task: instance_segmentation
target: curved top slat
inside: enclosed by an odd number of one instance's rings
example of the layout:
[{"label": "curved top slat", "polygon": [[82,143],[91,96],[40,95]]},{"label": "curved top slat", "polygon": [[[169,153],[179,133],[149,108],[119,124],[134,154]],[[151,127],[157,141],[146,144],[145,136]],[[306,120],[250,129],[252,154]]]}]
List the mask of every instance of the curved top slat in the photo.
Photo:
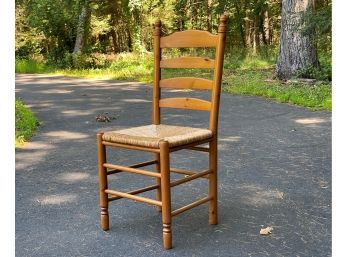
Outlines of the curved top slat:
[{"label": "curved top slat", "polygon": [[167,88],[188,89],[194,89],[207,90],[211,90],[213,86],[213,81],[211,80],[201,78],[191,77],[175,77],[177,78],[164,79],[160,80],[160,87],[163,88]]},{"label": "curved top slat", "polygon": [[186,30],[188,31],[177,32],[165,37],[161,37],[160,40],[160,47],[163,48],[170,48],[203,47],[216,47],[217,45],[218,40],[218,36],[212,34],[206,31],[192,30]]},{"label": "curved top slat", "polygon": [[211,110],[211,102],[205,100],[194,98],[187,98],[179,97],[177,98],[166,98],[159,100],[159,107],[175,108],[184,109],[198,110],[209,111]]}]

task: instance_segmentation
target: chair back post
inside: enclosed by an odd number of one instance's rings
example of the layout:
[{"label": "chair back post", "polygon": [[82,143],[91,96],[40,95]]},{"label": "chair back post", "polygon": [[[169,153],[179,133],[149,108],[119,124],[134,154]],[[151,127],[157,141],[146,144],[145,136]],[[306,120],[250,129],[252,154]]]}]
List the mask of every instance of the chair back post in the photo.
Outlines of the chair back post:
[{"label": "chair back post", "polygon": [[216,49],[215,64],[213,83],[212,93],[212,97],[211,101],[212,105],[210,116],[209,124],[209,128],[213,133],[213,138],[217,136],[218,119],[219,109],[219,105],[221,89],[222,75],[224,56],[224,52],[226,37],[226,26],[228,19],[228,15],[222,15],[220,18],[220,23],[218,29],[218,41]]},{"label": "chair back post", "polygon": [[155,26],[153,34],[154,42],[154,72],[153,93],[153,101],[152,106],[153,104],[152,116],[153,124],[158,125],[160,124],[160,110],[159,106],[160,94],[160,89],[159,85],[161,77],[161,71],[160,67],[161,53],[160,43],[161,31],[161,22],[162,21],[158,20],[155,22]]}]

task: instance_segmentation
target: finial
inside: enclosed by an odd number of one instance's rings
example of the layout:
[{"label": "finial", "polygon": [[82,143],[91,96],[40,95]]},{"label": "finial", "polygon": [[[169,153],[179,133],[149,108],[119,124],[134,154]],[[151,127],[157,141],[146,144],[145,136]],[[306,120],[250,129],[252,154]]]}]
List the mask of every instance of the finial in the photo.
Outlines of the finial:
[{"label": "finial", "polygon": [[226,26],[228,19],[228,15],[227,13],[223,13],[225,14],[221,15],[220,19],[220,23],[218,28],[218,32],[221,33],[225,33],[226,31]]},{"label": "finial", "polygon": [[154,26],[154,30],[153,35],[156,36],[160,36],[161,34],[161,20],[159,19],[158,18],[155,22]]},{"label": "finial", "polygon": [[155,22],[155,27],[161,27],[161,20],[159,19],[158,18]]}]

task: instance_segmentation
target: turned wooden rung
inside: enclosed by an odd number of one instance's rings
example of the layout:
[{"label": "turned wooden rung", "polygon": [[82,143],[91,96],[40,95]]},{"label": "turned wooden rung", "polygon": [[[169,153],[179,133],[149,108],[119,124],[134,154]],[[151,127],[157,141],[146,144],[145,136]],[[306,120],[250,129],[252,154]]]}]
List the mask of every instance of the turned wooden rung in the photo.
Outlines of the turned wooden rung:
[{"label": "turned wooden rung", "polygon": [[[196,172],[188,170],[175,168],[171,168],[170,171],[174,173],[189,175],[192,175],[199,174],[199,172]],[[210,175],[206,175],[202,177],[205,178],[209,178],[208,176]]]},{"label": "turned wooden rung", "polygon": [[148,198],[138,196],[127,193],[117,191],[109,189],[107,189],[106,188],[105,193],[113,195],[123,197],[121,198],[126,198],[146,203],[153,205],[162,206],[162,202],[160,201],[155,200]]},{"label": "turned wooden rung", "polygon": [[184,178],[176,180],[170,183],[170,186],[173,187],[181,184],[195,179],[201,177],[205,176],[211,173],[212,172],[209,168],[209,170],[207,170],[203,172],[196,173],[192,175],[190,175]]},{"label": "turned wooden rung", "polygon": [[188,149],[197,151],[208,152],[209,154],[210,149],[206,147],[195,146],[191,146],[191,147],[186,148]]},{"label": "turned wooden rung", "polygon": [[161,176],[161,174],[159,173],[152,172],[144,170],[132,168],[130,167],[122,166],[108,163],[104,163],[103,166],[107,168],[112,168],[112,169],[124,171],[138,174],[160,178]]},{"label": "turned wooden rung", "polygon": [[[159,188],[159,185],[154,185],[146,187],[131,191],[127,192],[127,194],[135,195],[138,194],[149,191]],[[114,197],[110,197],[109,196],[108,201],[112,201],[124,198],[120,196],[112,196]]]},{"label": "turned wooden rung", "polygon": [[[134,164],[130,166],[127,167],[131,168],[137,168],[147,166],[158,163],[158,161],[157,160],[153,160],[151,161],[150,161]],[[115,174],[116,173],[123,172],[122,170],[114,169],[113,170],[107,171],[107,175]]]},{"label": "turned wooden rung", "polygon": [[198,143],[197,142],[186,144],[187,145],[177,146],[169,149],[170,153],[171,152],[177,151],[183,149],[187,149],[193,146],[201,145],[209,142],[212,141],[212,138],[208,138],[208,139],[203,140]]},{"label": "turned wooden rung", "polygon": [[174,216],[175,216],[183,212],[193,208],[197,206],[207,202],[211,200],[213,198],[211,197],[207,197],[203,198],[192,203],[182,207],[178,209],[171,212],[171,215]]}]

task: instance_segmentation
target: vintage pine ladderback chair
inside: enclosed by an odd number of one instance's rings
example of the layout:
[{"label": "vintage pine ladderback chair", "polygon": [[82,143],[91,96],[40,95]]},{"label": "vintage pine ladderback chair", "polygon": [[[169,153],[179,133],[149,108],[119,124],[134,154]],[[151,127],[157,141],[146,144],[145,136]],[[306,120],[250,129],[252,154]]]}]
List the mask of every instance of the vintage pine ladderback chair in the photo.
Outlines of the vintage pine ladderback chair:
[{"label": "vintage pine ladderback chair", "polygon": [[[127,198],[157,206],[162,213],[163,231],[163,244],[165,249],[172,249],[172,233],[171,224],[172,217],[192,208],[204,203],[209,203],[209,224],[217,224],[217,129],[221,83],[226,35],[227,16],[221,15],[218,30],[218,34],[214,35],[206,31],[192,30],[177,32],[165,37],[161,37],[161,21],[156,21],[154,32],[154,74],[153,97],[153,124],[144,126],[114,131],[101,132],[97,134],[98,164],[100,194],[101,226],[103,230],[109,230],[108,204],[111,201],[123,198]],[[209,129],[167,125],[160,123],[160,108],[175,108],[210,111]],[[209,191],[207,196],[197,201],[175,210],[171,210],[171,188],[197,178],[205,178],[209,180]],[[209,166],[207,170],[199,172],[188,170],[170,168],[169,153],[183,149],[189,149],[209,153]],[[108,188],[107,176],[121,172],[128,172],[152,177],[156,179],[155,185],[128,192],[121,192]],[[106,147],[117,147],[142,151],[153,152],[155,156],[154,160],[125,167],[120,165],[108,163],[106,159]],[[161,59],[162,48],[191,48],[210,47],[217,49],[215,59],[196,57],[184,57],[169,59]],[[185,77],[165,79],[161,79],[161,68],[203,68],[214,69],[213,80],[190,77]],[[211,101],[194,98],[161,98],[161,88],[175,88],[184,89],[211,90]],[[145,198],[137,195],[151,190],[157,190],[156,199]],[[171,181],[169,172],[173,172],[185,175],[183,178]],[[155,172],[138,168],[155,164]],[[199,146],[208,143],[208,147]]]}]

